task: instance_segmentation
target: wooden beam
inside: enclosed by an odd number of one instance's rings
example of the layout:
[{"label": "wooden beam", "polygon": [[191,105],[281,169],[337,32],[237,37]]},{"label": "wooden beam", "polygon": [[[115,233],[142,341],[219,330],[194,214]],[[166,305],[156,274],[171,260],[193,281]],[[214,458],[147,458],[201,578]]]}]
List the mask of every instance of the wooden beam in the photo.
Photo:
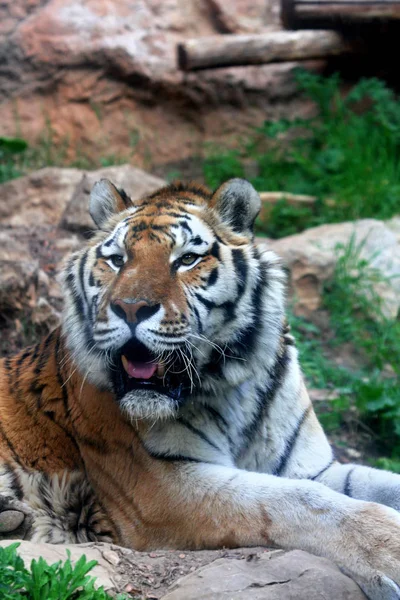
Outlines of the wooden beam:
[{"label": "wooden beam", "polygon": [[286,28],[311,28],[326,27],[341,30],[345,27],[349,28],[353,24],[372,24],[379,25],[383,23],[396,22],[400,21],[400,1],[386,0],[281,0],[281,15],[283,23]]},{"label": "wooden beam", "polygon": [[346,53],[354,50],[353,46],[341,35],[335,32],[327,30],[305,30],[303,31],[282,31],[248,35],[220,35],[188,40],[178,45],[178,60],[179,68],[185,71],[232,66],[263,64],[267,63],[320,58]]},{"label": "wooden beam", "polygon": [[264,203],[271,204],[275,204],[281,200],[285,200],[289,204],[293,206],[311,206],[315,204],[318,199],[314,196],[305,195],[299,194],[295,194],[287,192],[278,191],[276,192],[259,192],[260,199]]},{"label": "wooden beam", "polygon": [[320,18],[335,19],[343,19],[349,22],[367,22],[375,19],[382,20],[400,20],[400,3],[386,3],[350,2],[347,4],[339,2],[323,2],[320,4],[305,1],[296,2],[295,11],[295,15],[300,19],[316,19]]}]

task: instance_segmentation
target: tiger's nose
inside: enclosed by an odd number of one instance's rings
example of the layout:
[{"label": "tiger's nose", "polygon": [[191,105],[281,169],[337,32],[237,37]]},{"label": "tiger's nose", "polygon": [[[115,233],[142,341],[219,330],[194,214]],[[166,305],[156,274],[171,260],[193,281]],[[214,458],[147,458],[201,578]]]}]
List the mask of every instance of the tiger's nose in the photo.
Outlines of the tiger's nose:
[{"label": "tiger's nose", "polygon": [[138,301],[127,299],[117,299],[111,303],[111,308],[115,314],[124,320],[128,324],[135,324],[150,318],[152,316],[159,310],[161,304],[149,304],[146,300]]}]

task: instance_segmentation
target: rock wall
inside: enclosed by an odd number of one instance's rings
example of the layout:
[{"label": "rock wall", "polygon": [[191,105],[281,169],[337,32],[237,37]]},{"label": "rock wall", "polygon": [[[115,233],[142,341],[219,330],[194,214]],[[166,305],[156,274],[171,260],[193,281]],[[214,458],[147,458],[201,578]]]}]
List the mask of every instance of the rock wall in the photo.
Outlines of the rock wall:
[{"label": "rock wall", "polygon": [[212,70],[185,74],[176,69],[176,44],[186,38],[221,33],[255,32],[279,28],[279,2],[274,0],[118,0],[5,0],[0,5],[0,115],[3,135],[21,135],[35,144],[48,134],[59,147],[66,147],[69,158],[122,156],[146,167],[182,160],[202,152],[204,140],[219,141],[224,134],[224,142],[234,144],[238,136],[269,117],[300,113],[309,108],[295,96],[295,88],[291,74],[294,63]]}]

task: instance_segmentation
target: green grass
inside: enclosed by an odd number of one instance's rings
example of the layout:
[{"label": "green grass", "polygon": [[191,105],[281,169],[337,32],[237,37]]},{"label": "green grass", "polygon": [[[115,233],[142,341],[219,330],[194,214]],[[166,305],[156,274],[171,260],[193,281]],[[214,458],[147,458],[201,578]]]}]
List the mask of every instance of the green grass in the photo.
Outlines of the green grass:
[{"label": "green grass", "polygon": [[337,246],[338,259],[332,280],[326,284],[324,294],[324,306],[329,311],[330,325],[335,337],[328,342],[335,345],[339,355],[341,344],[350,344],[363,366],[357,371],[337,366],[327,359],[321,339],[321,333],[317,327],[297,317],[291,317],[292,327],[298,342],[301,363],[309,385],[318,388],[331,388],[337,390],[337,398],[329,403],[329,410],[319,416],[326,430],[334,430],[342,426],[342,417],[349,410],[356,409],[358,418],[374,432],[378,449],[385,456],[377,463],[380,467],[400,471],[400,321],[396,318],[389,318],[385,313],[382,300],[376,291],[376,285],[385,282],[380,273],[361,257],[365,240],[358,245],[353,237],[347,246]]},{"label": "green grass", "polygon": [[[121,153],[106,153],[100,158],[94,158],[87,153],[77,150],[73,159],[69,158],[70,143],[66,137],[56,144],[54,131],[50,122],[46,119],[46,125],[36,144],[30,145],[22,138],[12,138],[0,137],[0,183],[22,176],[32,171],[48,166],[65,167],[73,167],[87,170],[124,164],[132,160],[139,142],[139,133],[136,129],[129,132],[129,143],[125,152]],[[102,139],[101,146],[108,147],[107,140]]]},{"label": "green grass", "polygon": [[[17,553],[19,542],[6,547],[0,547],[0,599],[5,600],[112,600],[102,587],[96,589],[94,585],[95,579],[88,574],[97,563],[93,561],[88,561],[84,555],[73,566],[69,557],[64,563],[60,561],[50,565],[41,557],[37,560],[33,559],[29,571],[25,566],[24,561]],[[127,595],[118,595],[116,600],[124,600]]]},{"label": "green grass", "polygon": [[300,69],[296,75],[299,91],[314,102],[316,114],[313,118],[292,120],[266,121],[253,137],[237,151],[226,151],[214,148],[204,163],[204,175],[208,184],[214,187],[230,177],[243,176],[247,162],[252,161],[257,174],[249,179],[259,191],[283,191],[316,196],[318,202],[312,207],[292,207],[283,201],[276,205],[264,221],[257,224],[259,233],[275,237],[282,237],[316,225],[368,217],[387,219],[400,211],[400,104],[392,91],[379,79],[363,79],[346,95],[342,94],[339,76],[323,77]]}]

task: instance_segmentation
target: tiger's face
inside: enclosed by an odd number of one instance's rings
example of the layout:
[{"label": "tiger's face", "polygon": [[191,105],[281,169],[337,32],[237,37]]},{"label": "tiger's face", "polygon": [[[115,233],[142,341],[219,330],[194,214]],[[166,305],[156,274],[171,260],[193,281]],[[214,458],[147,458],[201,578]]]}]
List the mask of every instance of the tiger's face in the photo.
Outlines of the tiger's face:
[{"label": "tiger's face", "polygon": [[[72,255],[65,270],[64,283],[66,306],[63,325],[68,345],[82,374],[97,386],[113,390],[123,409],[133,417],[168,417],[174,414],[181,403],[201,388],[206,390],[217,376],[212,367],[254,322],[254,293],[260,276],[258,267],[259,257],[252,241],[252,227],[260,206],[259,196],[247,181],[231,179],[213,194],[201,186],[172,185],[134,203],[108,181],[102,180],[95,185],[91,197],[90,213],[100,230],[84,249]],[[240,381],[240,366],[236,365],[237,377]]]}]

